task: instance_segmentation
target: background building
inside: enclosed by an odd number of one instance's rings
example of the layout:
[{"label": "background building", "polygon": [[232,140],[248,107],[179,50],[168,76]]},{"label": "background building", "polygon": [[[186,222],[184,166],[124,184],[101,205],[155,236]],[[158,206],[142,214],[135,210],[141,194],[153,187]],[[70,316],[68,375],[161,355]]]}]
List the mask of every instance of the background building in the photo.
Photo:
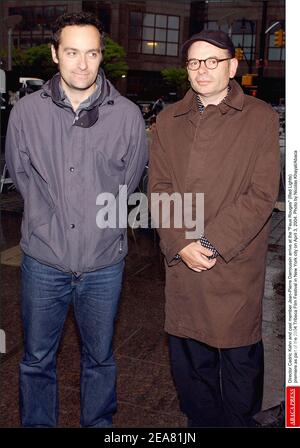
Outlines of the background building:
[{"label": "background building", "polygon": [[[22,1],[10,0],[0,3],[1,30],[0,35],[1,50],[9,47],[9,39],[15,48],[26,48],[48,42],[51,34],[51,23],[61,13],[85,10],[94,12],[101,20],[107,33],[117,42],[123,46],[127,54],[127,61],[129,68],[127,78],[122,81],[122,91],[132,97],[136,96],[144,99],[155,98],[170,91],[170,87],[164,83],[161,74],[161,69],[174,67],[179,68],[184,66],[180,50],[182,44],[190,35],[203,29],[221,29],[231,34],[233,41],[243,51],[237,78],[241,81],[244,74],[255,74],[252,78],[244,78],[252,86],[260,84],[259,96],[277,103],[284,95],[285,51],[284,44],[277,46],[275,33],[285,27],[285,0],[217,0],[196,1],[186,0],[169,1],[149,0],[123,1],[119,0],[103,1],[67,1],[51,0],[46,2],[29,0]],[[15,23],[13,16],[21,16],[21,22]],[[256,91],[255,87],[248,87],[249,92]],[[269,32],[265,33],[273,24],[277,24]],[[3,65],[7,68],[7,58]]]}]

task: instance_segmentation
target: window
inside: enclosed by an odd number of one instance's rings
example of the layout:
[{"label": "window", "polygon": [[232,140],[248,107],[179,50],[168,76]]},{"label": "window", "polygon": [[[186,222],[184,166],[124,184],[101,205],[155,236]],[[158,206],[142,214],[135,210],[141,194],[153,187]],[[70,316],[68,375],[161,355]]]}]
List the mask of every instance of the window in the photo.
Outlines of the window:
[{"label": "window", "polygon": [[256,23],[252,21],[245,19],[233,22],[232,29],[232,36],[231,36],[234,46],[242,48],[244,53],[246,61],[255,60],[255,53],[256,31]]},{"label": "window", "polygon": [[29,7],[15,7],[9,8],[9,15],[13,15],[17,14],[22,16],[22,21],[19,25],[15,28],[19,30],[34,31],[39,31],[44,29],[51,30],[51,26],[55,19],[59,16],[67,11],[67,6],[31,6]]},{"label": "window", "polygon": [[13,35],[14,41],[18,47],[25,48],[31,47],[37,45],[48,43],[50,39],[51,27],[56,18],[67,11],[67,5],[53,6],[43,6],[13,7],[9,8],[9,15],[22,15],[22,20],[14,29]]},{"label": "window", "polygon": [[268,60],[271,61],[284,61],[285,59],[285,47],[275,47],[275,34],[273,33],[269,35],[268,55]]},{"label": "window", "polygon": [[211,30],[221,30],[227,33],[228,33],[228,24],[226,24],[218,25],[218,22],[214,21],[208,21],[204,23],[204,29]]},{"label": "window", "polygon": [[105,33],[110,33],[111,11],[111,6],[107,4],[106,3],[105,5],[103,1],[92,0],[94,1],[82,1],[82,10],[88,12],[94,13],[98,18],[100,21],[105,32]]},{"label": "window", "polygon": [[136,12],[131,12],[130,15],[129,42],[129,53],[135,53],[152,54],[159,55],[178,56],[179,31],[180,25],[180,21],[178,16],[165,15],[159,14]]},{"label": "window", "polygon": [[[249,20],[243,19],[238,21],[234,21],[231,28],[231,36],[233,43],[235,47],[241,47],[243,50],[247,61],[255,59],[255,47],[256,27],[256,23]],[[229,32],[229,27],[226,23],[219,25],[217,21],[207,21],[204,25],[204,29],[215,30],[221,30],[227,33]]]},{"label": "window", "polygon": [[[231,37],[234,47],[241,47],[244,52],[245,57],[247,61],[254,60],[255,58],[255,47],[256,27],[256,23],[251,20],[244,19],[240,20],[237,20],[232,24],[231,29]],[[228,24],[224,23],[220,25],[216,21],[210,20],[204,23],[204,30],[221,30],[228,34],[229,28]]]}]

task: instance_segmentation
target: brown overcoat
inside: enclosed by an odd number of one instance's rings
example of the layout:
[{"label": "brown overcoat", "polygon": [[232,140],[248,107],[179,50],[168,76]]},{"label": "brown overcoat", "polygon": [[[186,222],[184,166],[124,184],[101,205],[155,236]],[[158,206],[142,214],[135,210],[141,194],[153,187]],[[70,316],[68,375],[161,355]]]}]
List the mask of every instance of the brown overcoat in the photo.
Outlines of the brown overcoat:
[{"label": "brown overcoat", "polygon": [[216,106],[211,104],[200,115],[194,92],[190,89],[182,100],[166,108],[159,114],[150,154],[149,193],[157,192],[204,193],[204,234],[220,253],[216,264],[212,269],[198,273],[190,269],[181,261],[174,261],[175,255],[193,240],[186,239],[186,228],[158,229],[161,248],[166,258],[166,286],[165,329],[168,333],[182,337],[188,337],[218,348],[239,347],[255,343],[262,338],[262,302],[264,286],[267,248],[271,214],[278,194],[280,163],[278,115],[271,107],[261,100],[245,95],[237,82],[230,80],[231,90],[223,102]]}]

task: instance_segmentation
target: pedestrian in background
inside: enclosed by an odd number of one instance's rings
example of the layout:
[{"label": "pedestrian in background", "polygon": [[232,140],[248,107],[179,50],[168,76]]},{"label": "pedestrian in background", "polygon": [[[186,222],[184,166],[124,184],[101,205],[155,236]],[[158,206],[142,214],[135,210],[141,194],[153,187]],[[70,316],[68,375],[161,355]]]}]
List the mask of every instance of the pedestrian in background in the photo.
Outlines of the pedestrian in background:
[{"label": "pedestrian in background", "polygon": [[162,111],[165,106],[165,104],[162,97],[159,97],[155,102],[152,107],[152,114],[156,116]]}]

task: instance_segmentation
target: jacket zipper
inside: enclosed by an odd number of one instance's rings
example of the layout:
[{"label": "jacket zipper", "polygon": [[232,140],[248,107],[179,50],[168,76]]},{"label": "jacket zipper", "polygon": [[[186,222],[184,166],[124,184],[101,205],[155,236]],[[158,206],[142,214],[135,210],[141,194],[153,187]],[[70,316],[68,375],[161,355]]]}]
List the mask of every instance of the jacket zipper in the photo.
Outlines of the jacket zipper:
[{"label": "jacket zipper", "polygon": [[72,124],[74,125],[77,120],[79,119],[79,114],[75,114],[75,116]]},{"label": "jacket zipper", "polygon": [[119,253],[121,254],[123,251],[123,247],[124,235],[121,235],[119,243]]}]

